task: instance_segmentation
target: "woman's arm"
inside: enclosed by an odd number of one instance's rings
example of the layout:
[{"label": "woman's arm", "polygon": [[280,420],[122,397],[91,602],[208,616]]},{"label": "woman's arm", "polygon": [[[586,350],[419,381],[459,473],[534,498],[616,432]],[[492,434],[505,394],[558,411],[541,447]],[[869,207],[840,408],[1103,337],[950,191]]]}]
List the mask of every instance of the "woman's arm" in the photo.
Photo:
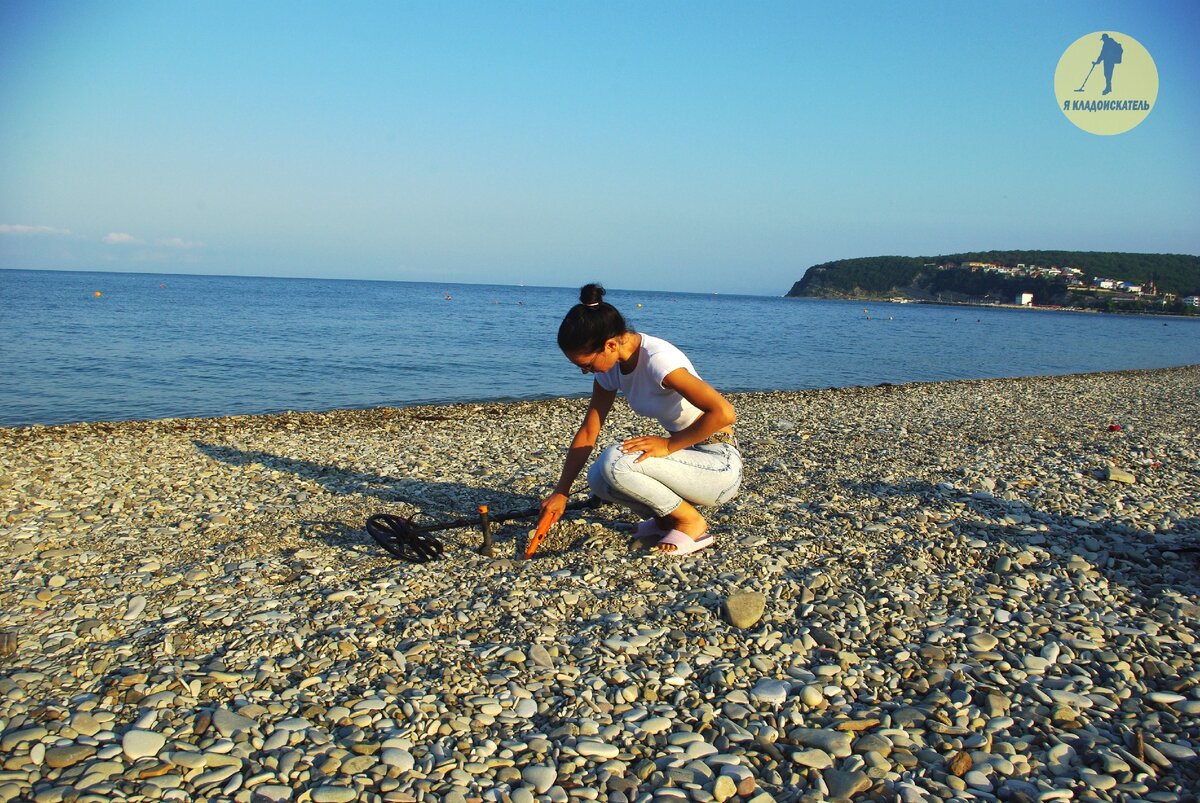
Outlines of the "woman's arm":
[{"label": "woman's arm", "polygon": [[559,480],[550,496],[541,503],[541,515],[539,525],[543,524],[549,515],[551,525],[559,519],[563,514],[572,486],[586,464],[597,440],[603,424],[612,406],[616,396],[616,391],[605,390],[594,380],[591,399],[583,420],[570,445]]},{"label": "woman's arm", "polygon": [[716,432],[735,424],[736,414],[731,404],[713,387],[684,368],[677,368],[664,378],[663,387],[676,391],[703,412],[691,425],[667,438],[659,436],[642,436],[629,439],[621,445],[625,452],[642,452],[635,462],[640,462],[649,457],[662,457],[700,442]]}]

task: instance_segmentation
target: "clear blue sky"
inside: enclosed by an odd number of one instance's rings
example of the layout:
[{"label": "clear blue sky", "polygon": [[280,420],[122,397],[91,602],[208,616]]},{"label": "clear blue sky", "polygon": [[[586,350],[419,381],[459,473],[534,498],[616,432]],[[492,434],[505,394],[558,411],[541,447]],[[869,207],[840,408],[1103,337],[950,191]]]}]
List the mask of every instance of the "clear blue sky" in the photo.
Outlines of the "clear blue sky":
[{"label": "clear blue sky", "polygon": [[[1200,15],[1194,2],[751,2],[164,2],[0,1],[0,267],[368,278],[574,286],[596,278],[614,287],[781,295],[813,264],[846,257],[1024,248],[1200,253]],[[1074,39],[1105,29],[1139,39],[1155,59],[1161,81],[1157,104],[1145,122],[1126,134],[1102,138],[1076,129],[1058,109],[1052,84],[1058,59]]]}]

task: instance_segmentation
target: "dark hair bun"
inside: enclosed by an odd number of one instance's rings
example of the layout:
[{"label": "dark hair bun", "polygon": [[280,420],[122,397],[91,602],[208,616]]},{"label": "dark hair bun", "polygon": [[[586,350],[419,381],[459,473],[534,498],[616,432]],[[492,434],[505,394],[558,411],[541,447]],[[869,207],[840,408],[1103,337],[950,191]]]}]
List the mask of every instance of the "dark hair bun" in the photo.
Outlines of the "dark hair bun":
[{"label": "dark hair bun", "polygon": [[580,288],[580,303],[587,305],[593,305],[602,302],[606,291],[599,283],[590,283]]},{"label": "dark hair bun", "polygon": [[592,354],[603,349],[607,340],[631,331],[621,313],[613,306],[603,301],[605,290],[599,283],[589,283],[580,289],[580,303],[572,307],[565,316],[558,332],[558,344],[563,353],[569,355]]}]

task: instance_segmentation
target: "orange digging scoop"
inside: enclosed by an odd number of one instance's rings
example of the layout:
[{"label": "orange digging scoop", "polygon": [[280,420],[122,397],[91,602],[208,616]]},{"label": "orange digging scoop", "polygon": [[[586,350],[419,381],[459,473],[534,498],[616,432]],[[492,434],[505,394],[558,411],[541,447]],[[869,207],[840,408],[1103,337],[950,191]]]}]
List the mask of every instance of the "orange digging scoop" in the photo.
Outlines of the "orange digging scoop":
[{"label": "orange digging scoop", "polygon": [[527,545],[524,555],[525,560],[531,559],[545,538],[552,526],[551,520],[547,518],[539,522],[537,529]]}]

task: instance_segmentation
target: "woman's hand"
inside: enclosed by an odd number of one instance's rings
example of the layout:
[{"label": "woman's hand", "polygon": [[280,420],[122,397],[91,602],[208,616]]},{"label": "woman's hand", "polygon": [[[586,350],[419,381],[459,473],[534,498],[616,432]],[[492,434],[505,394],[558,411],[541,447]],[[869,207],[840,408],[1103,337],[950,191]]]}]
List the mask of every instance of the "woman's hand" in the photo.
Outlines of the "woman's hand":
[{"label": "woman's hand", "polygon": [[642,452],[635,462],[640,462],[650,457],[664,457],[670,454],[670,439],[659,436],[639,436],[624,441],[621,445],[622,451],[626,453]]},{"label": "woman's hand", "polygon": [[541,529],[544,525],[548,528],[558,521],[565,512],[568,499],[565,494],[554,492],[540,503],[541,512],[538,521],[537,529]]}]

